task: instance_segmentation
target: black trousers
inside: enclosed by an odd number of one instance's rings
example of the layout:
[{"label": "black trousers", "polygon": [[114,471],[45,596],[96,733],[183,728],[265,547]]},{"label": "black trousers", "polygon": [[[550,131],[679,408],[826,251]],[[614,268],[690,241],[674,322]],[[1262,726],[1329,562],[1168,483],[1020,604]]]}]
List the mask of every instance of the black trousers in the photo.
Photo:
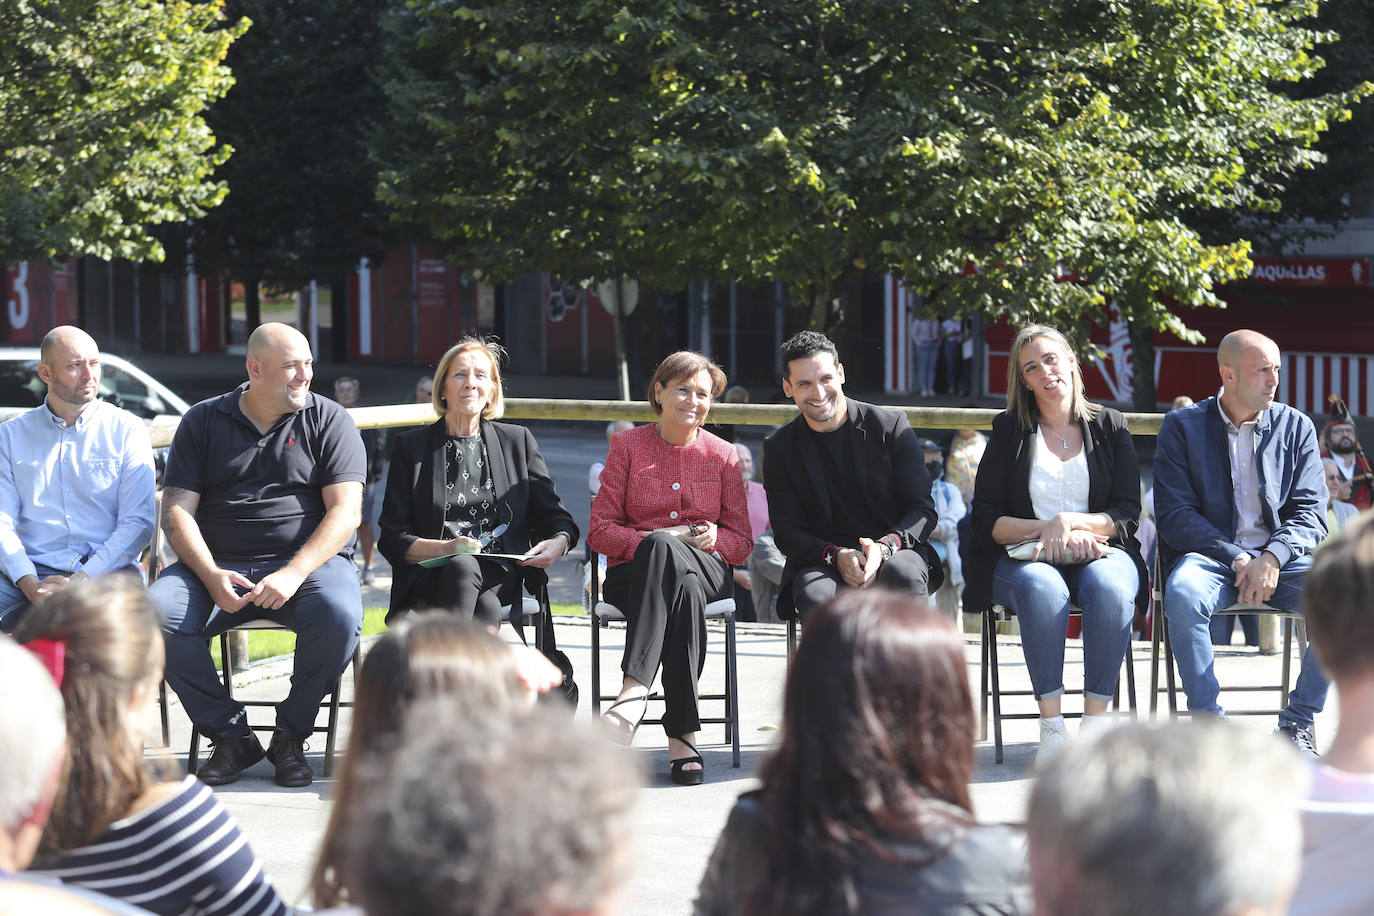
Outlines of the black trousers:
[{"label": "black trousers", "polygon": [[[915,550],[904,549],[896,551],[892,557],[882,563],[876,575],[874,584],[897,591],[910,593],[919,601],[928,601],[928,568],[923,556]],[[802,568],[796,575],[792,584],[794,602],[798,616],[803,618],[810,610],[832,597],[841,588],[848,587],[837,570],[828,566]]]},{"label": "black trousers", "polygon": [[672,739],[699,730],[698,681],[706,656],[705,608],[709,602],[731,597],[733,584],[730,567],[721,559],[691,546],[679,538],[656,532],[644,538],[631,561],[608,568],[602,592],[606,601],[620,608],[627,620],[627,634],[622,666],[623,673],[650,687],[660,667],[665,708],[663,727]]},{"label": "black trousers", "polygon": [[507,561],[465,554],[449,558],[441,567],[423,569],[412,593],[414,609],[437,608],[448,610],[464,619],[473,619],[499,627],[501,606],[513,603],[518,598],[522,575],[518,567]]}]

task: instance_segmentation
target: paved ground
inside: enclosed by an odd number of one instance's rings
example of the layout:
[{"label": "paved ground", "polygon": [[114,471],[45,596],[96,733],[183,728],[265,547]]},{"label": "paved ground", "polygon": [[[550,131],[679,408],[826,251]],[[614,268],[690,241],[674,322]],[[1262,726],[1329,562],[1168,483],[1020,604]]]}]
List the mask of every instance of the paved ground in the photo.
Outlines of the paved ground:
[{"label": "paved ground", "polygon": [[[754,786],[756,770],[776,740],[785,664],[785,635],[782,625],[740,626],[738,658],[741,693],[741,768],[733,769],[720,726],[704,731],[707,780],[701,787],[676,787],[668,781],[663,736],[647,728],[629,751],[642,764],[646,782],[636,814],[637,867],[628,896],[628,914],[688,914],[699,877],[736,795]],[[334,780],[320,778],[308,789],[280,789],[271,782],[271,766],[264,761],[236,784],[215,790],[241,824],[275,884],[292,901],[303,902],[315,851],[329,814]],[[978,815],[985,820],[1019,821],[1024,815],[1037,733],[1034,721],[1005,722],[1006,760],[995,765],[991,742],[979,742],[973,793]],[[590,630],[583,618],[568,618],[557,623],[558,643],[572,657],[584,699],[578,714],[590,718]],[[1223,683],[1255,683],[1277,677],[1280,659],[1239,648],[1222,652],[1218,663]],[[285,693],[289,659],[260,662],[239,678],[241,696],[276,698]],[[1015,637],[1001,637],[999,669],[1005,690],[1029,685]],[[1142,711],[1148,709],[1149,644],[1137,643],[1132,650]],[[723,660],[723,635],[713,626],[704,685],[720,684]],[[612,629],[602,642],[608,689],[618,662],[620,632]],[[173,705],[173,749],[183,758],[190,729],[178,706]],[[1066,684],[1081,683],[1081,650],[1071,641],[1066,666]],[[368,606],[383,604],[390,581],[384,574],[365,596]],[[977,690],[979,649],[977,635],[968,636],[969,673]],[[1272,716],[1241,718],[1238,727],[1273,729]],[[1335,723],[1331,708],[1319,720],[1319,738],[1329,738]],[[318,776],[323,768],[323,739],[309,753]],[[1031,710],[1030,701],[1008,699],[1005,710]],[[577,588],[566,568],[557,589]],[[1234,710],[1257,698],[1246,696],[1227,701]],[[351,696],[351,682],[345,682],[345,697]]]}]

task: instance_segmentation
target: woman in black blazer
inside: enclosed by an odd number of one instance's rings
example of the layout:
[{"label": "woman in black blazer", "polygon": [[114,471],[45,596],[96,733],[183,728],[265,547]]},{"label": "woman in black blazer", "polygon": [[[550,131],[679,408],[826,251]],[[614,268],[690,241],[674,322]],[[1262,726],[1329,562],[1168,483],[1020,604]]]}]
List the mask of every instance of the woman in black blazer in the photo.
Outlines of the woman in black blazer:
[{"label": "woman in black blazer", "polygon": [[[978,470],[972,507],[974,542],[966,572],[965,611],[980,613],[996,602],[1018,615],[1026,662],[1040,710],[1040,747],[1045,751],[1067,738],[1062,712],[1064,642],[1071,603],[1082,609],[1084,654],[1084,727],[1101,721],[1113,693],[1129,640],[1133,612],[1147,597],[1145,570],[1134,535],[1140,513],[1140,476],[1137,456],[1122,414],[1085,400],[1081,372],[1065,337],[1053,328],[1033,324],[1017,334],[1008,357],[1007,410],[994,418],[992,434]],[[1007,547],[1023,543],[1026,559],[1012,559]]]},{"label": "woman in black blazer", "polygon": [[[503,414],[504,402],[499,363],[505,352],[495,343],[465,336],[441,358],[434,377],[434,409],[441,417],[435,424],[394,437],[378,547],[393,567],[393,582],[387,623],[411,609],[438,607],[498,625],[501,606],[518,601],[522,579],[542,583],[543,571],[577,542],[579,529],[559,498],[532,434],[524,427],[492,422]],[[439,563],[421,567],[420,563],[441,558]]]}]

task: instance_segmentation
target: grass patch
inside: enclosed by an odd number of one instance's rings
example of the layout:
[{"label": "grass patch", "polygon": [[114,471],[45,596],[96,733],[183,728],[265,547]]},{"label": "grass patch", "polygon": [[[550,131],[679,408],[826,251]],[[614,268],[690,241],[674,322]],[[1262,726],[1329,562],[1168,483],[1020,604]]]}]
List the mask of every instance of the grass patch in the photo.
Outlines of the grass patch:
[{"label": "grass patch", "polygon": [[[268,630],[264,631],[251,631],[247,635],[250,662],[290,654],[295,650],[295,634],[289,631]],[[366,609],[362,634],[366,636],[384,632],[386,628],[384,621],[386,609],[381,607]],[[552,603],[552,610],[555,615],[583,615],[583,609],[580,604],[566,603]],[[212,639],[211,644],[212,657],[217,668],[221,663],[219,639]]]}]

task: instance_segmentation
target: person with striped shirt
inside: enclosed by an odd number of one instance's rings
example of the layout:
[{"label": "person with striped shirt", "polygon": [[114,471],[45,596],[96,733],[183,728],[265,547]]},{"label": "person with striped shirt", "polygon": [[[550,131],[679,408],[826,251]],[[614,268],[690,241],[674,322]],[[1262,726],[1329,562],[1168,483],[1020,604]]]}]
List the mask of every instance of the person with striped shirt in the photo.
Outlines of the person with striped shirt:
[{"label": "person with striped shirt", "polygon": [[69,743],[68,775],[41,839],[33,870],[135,905],[156,914],[287,916],[291,911],[271,885],[234,820],[206,786],[190,775],[178,781],[163,781],[143,759],[143,745],[162,676],[164,647],[157,615],[136,578],[119,576],[72,583],[44,601],[44,614],[24,617],[15,635],[23,644],[42,639],[58,661],[51,666],[65,702]]}]

